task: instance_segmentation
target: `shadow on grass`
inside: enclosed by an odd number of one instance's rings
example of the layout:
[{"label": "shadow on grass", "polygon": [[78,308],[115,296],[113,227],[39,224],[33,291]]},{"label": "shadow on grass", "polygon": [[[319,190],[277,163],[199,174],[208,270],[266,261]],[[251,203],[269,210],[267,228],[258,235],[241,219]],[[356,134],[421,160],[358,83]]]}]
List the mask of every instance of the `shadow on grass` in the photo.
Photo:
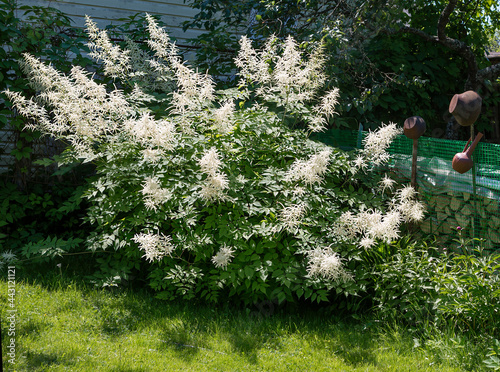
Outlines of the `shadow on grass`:
[{"label": "shadow on grass", "polygon": [[[307,341],[314,349],[325,350],[351,366],[376,365],[376,353],[378,346],[373,336],[363,331],[359,323],[344,322],[307,304],[288,304],[279,305],[274,302],[267,302],[250,306],[246,308],[229,304],[216,306],[184,301],[174,303],[155,299],[153,293],[143,288],[134,290],[128,289],[97,290],[82,281],[82,272],[72,275],[68,272],[61,274],[54,270],[48,274],[42,267],[38,274],[34,274],[24,279],[29,283],[35,283],[48,291],[64,291],[70,287],[76,290],[61,302],[53,307],[56,313],[80,311],[88,309],[87,320],[81,324],[80,328],[91,327],[90,331],[105,336],[120,336],[154,327],[159,331],[154,341],[159,349],[166,348],[173,351],[179,359],[189,362],[198,356],[200,352],[227,354],[236,353],[255,366],[259,361],[259,350],[270,349],[280,352],[287,352],[287,346],[282,344],[282,337],[307,337]],[[57,356],[33,353],[29,364],[39,366],[43,364],[57,363]],[[44,323],[27,323],[21,331],[25,334],[43,332]],[[215,340],[222,340],[223,346],[214,345]]]},{"label": "shadow on grass", "polygon": [[116,367],[113,367],[107,371],[112,372],[146,372],[147,370],[148,369],[140,368],[135,368],[124,366],[120,366]]},{"label": "shadow on grass", "polygon": [[75,364],[73,360],[75,356],[73,354],[59,353],[54,353],[36,352],[27,350],[26,357],[29,362],[30,371],[44,371],[51,368],[55,367],[59,365],[67,367]]}]

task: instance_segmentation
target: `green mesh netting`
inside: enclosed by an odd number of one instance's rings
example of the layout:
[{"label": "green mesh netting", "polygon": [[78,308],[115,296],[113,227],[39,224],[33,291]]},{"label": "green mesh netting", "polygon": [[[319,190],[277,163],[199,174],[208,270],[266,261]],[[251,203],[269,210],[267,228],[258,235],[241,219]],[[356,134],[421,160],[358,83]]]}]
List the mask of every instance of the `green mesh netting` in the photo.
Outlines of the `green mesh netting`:
[{"label": "green mesh netting", "polygon": [[[418,158],[417,181],[420,198],[426,203],[428,212],[426,218],[420,225],[422,232],[437,235],[440,242],[446,245],[452,240],[458,238],[457,231],[459,225],[462,229],[461,233],[463,238],[479,238],[484,240],[484,248],[491,250],[500,248],[500,145],[479,142],[474,152],[475,170],[475,188],[473,180],[473,169],[463,174],[459,174],[452,167],[452,159],[456,153],[463,152],[466,142],[422,137],[418,141]],[[401,182],[409,183],[411,178],[412,147],[414,142],[403,135],[397,137],[388,150],[393,156],[386,169]],[[347,150],[362,147],[362,141],[367,132],[331,130],[317,135],[317,139],[329,145]]]}]

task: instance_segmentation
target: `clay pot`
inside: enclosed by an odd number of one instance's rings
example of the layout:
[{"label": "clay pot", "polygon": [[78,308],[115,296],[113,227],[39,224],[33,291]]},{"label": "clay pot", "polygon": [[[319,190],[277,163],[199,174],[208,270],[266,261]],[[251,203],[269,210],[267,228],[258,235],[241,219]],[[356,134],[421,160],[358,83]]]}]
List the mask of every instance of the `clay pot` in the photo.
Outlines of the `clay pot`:
[{"label": "clay pot", "polygon": [[476,92],[472,91],[468,91],[461,94],[455,94],[450,102],[449,108],[449,112],[453,115],[458,123],[463,126],[469,126],[473,124],[477,119],[481,111],[482,99]]},{"label": "clay pot", "polygon": [[426,129],[426,124],[423,118],[422,118],[418,116],[414,116],[406,119],[404,123],[404,135],[411,139],[417,139],[421,136],[422,136]]},{"label": "clay pot", "polygon": [[464,152],[460,153],[457,153],[454,157],[452,161],[452,165],[453,169],[462,174],[470,170],[473,166],[473,161],[471,157],[473,152],[483,135],[482,133],[478,133],[476,137],[471,146],[467,150],[467,147],[471,141],[470,138],[464,148]]}]

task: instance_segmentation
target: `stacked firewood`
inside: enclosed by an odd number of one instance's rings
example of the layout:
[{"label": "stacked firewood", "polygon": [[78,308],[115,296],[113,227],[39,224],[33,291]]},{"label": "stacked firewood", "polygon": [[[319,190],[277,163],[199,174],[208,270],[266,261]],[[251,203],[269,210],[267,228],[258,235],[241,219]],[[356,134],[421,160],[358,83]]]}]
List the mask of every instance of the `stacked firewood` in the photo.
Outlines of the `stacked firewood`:
[{"label": "stacked firewood", "polygon": [[420,225],[421,231],[428,234],[445,235],[452,235],[456,237],[457,227],[460,227],[462,236],[469,237],[479,237],[485,239],[485,248],[492,249],[500,244],[500,201],[480,196],[475,196],[467,192],[454,193],[450,192],[446,194],[432,195],[426,198],[422,198],[427,205],[428,211],[428,216]]}]

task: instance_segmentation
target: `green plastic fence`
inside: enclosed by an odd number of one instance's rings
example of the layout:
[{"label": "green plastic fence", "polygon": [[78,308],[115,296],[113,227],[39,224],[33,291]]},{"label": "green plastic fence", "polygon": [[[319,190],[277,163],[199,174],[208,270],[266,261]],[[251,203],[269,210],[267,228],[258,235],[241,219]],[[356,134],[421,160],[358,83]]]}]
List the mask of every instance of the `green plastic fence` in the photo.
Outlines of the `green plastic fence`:
[{"label": "green plastic fence", "polygon": [[[480,142],[474,152],[476,188],[473,184],[473,169],[461,175],[452,168],[452,160],[455,154],[463,151],[467,141],[459,141],[422,137],[418,141],[418,158],[417,181],[420,198],[427,204],[427,217],[419,226],[422,232],[436,235],[443,246],[454,246],[453,240],[458,238],[457,227],[460,226],[462,238],[476,238],[483,239],[485,248],[491,250],[500,249],[500,145]],[[402,182],[410,183],[413,141],[402,135],[397,137],[388,150],[393,156],[386,169]],[[362,147],[362,141],[367,132],[331,130],[316,136],[317,139],[329,145],[347,150]]]}]

